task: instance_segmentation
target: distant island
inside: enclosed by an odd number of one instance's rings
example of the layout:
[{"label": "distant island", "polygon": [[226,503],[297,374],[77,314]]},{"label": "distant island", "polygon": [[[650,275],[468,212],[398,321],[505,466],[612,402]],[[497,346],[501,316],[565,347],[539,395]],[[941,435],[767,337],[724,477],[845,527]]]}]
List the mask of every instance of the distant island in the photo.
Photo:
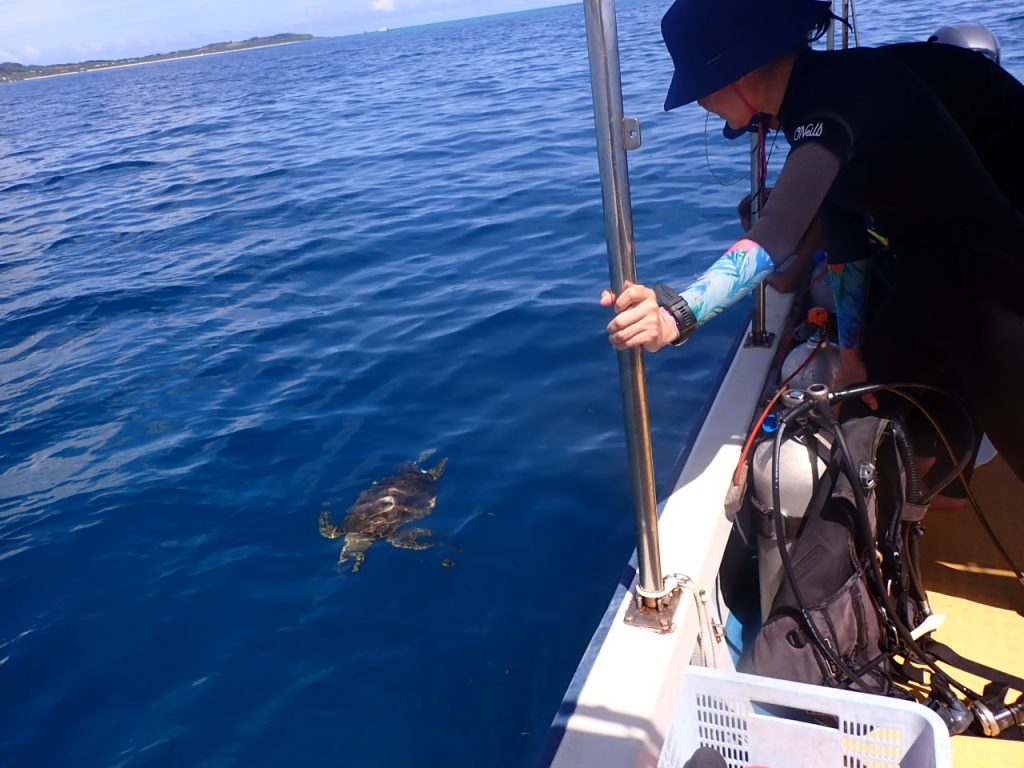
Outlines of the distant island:
[{"label": "distant island", "polygon": [[285,44],[313,40],[315,35],[282,33],[267,37],[255,37],[239,42],[218,42],[187,50],[116,60],[94,60],[72,64],[44,65],[26,65],[10,62],[0,63],[0,82],[12,82],[34,78],[73,74],[90,71],[150,63],[161,61],[237,51],[252,48]]}]

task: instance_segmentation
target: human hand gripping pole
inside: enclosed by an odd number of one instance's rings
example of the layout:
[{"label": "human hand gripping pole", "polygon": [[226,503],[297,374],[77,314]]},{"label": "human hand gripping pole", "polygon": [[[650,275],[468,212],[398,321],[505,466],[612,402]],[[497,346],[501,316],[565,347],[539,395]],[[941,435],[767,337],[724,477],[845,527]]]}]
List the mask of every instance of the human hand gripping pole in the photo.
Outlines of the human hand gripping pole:
[{"label": "human hand gripping pole", "polygon": [[774,269],[775,265],[768,253],[756,242],[745,238],[734,244],[681,294],[677,294],[666,286],[660,285],[654,290],[627,281],[620,296],[608,289],[602,293],[600,305],[615,308],[616,316],[607,326],[611,345],[619,350],[640,346],[651,353],[669,344],[682,343],[700,325],[716,316],[747,294]]},{"label": "human hand gripping pole", "polygon": [[649,352],[655,352],[668,344],[678,343],[681,335],[675,319],[666,308],[659,306],[655,292],[646,286],[625,281],[620,295],[608,289],[602,292],[600,303],[606,307],[614,307],[616,315],[607,327],[610,342],[615,349],[622,350],[640,346]]}]

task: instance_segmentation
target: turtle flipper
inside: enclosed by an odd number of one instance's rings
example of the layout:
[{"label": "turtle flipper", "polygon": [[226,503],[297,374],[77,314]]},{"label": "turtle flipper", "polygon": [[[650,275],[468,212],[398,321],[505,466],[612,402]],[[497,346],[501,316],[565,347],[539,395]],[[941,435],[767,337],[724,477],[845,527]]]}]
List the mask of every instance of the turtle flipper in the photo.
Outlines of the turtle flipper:
[{"label": "turtle flipper", "polygon": [[422,550],[435,546],[439,546],[443,542],[433,541],[418,541],[417,539],[422,536],[430,537],[432,534],[431,530],[423,528],[413,528],[401,532],[389,541],[394,547],[413,550]]},{"label": "turtle flipper", "polygon": [[322,536],[329,539],[335,539],[344,535],[344,532],[336,525],[331,521],[329,506],[329,502],[324,502],[319,517],[319,529]]},{"label": "turtle flipper", "polygon": [[365,559],[365,552],[374,543],[374,539],[369,537],[361,536],[357,534],[350,533],[345,536],[343,548],[339,558],[338,565],[341,566],[350,559],[354,560],[351,572],[358,572]]},{"label": "turtle flipper", "polygon": [[435,481],[439,479],[443,473],[448,463],[448,458],[442,458],[436,466],[430,470],[426,470],[426,473],[430,475]]}]

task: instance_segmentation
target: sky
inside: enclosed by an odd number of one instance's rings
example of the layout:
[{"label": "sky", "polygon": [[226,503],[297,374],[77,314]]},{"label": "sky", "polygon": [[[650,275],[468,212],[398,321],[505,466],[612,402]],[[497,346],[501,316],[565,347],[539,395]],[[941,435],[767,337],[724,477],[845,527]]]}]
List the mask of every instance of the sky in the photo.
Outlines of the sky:
[{"label": "sky", "polygon": [[187,49],[210,43],[288,32],[330,36],[354,34],[383,27],[393,28],[563,4],[569,0],[0,0],[0,60],[29,64],[71,63],[92,59],[117,59]]}]

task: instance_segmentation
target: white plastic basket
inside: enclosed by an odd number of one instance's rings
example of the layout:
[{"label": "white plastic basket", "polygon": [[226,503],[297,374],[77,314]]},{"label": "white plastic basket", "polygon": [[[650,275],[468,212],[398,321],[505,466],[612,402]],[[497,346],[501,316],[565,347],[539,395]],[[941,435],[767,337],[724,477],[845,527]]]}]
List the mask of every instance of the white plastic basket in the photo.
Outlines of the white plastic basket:
[{"label": "white plastic basket", "polygon": [[[659,768],[681,768],[697,748],[704,746],[718,750],[730,768],[761,766],[777,768],[951,768],[952,760],[948,731],[937,714],[919,704],[891,698],[693,666],[689,670],[659,762]],[[793,709],[780,714],[779,706]]]}]

